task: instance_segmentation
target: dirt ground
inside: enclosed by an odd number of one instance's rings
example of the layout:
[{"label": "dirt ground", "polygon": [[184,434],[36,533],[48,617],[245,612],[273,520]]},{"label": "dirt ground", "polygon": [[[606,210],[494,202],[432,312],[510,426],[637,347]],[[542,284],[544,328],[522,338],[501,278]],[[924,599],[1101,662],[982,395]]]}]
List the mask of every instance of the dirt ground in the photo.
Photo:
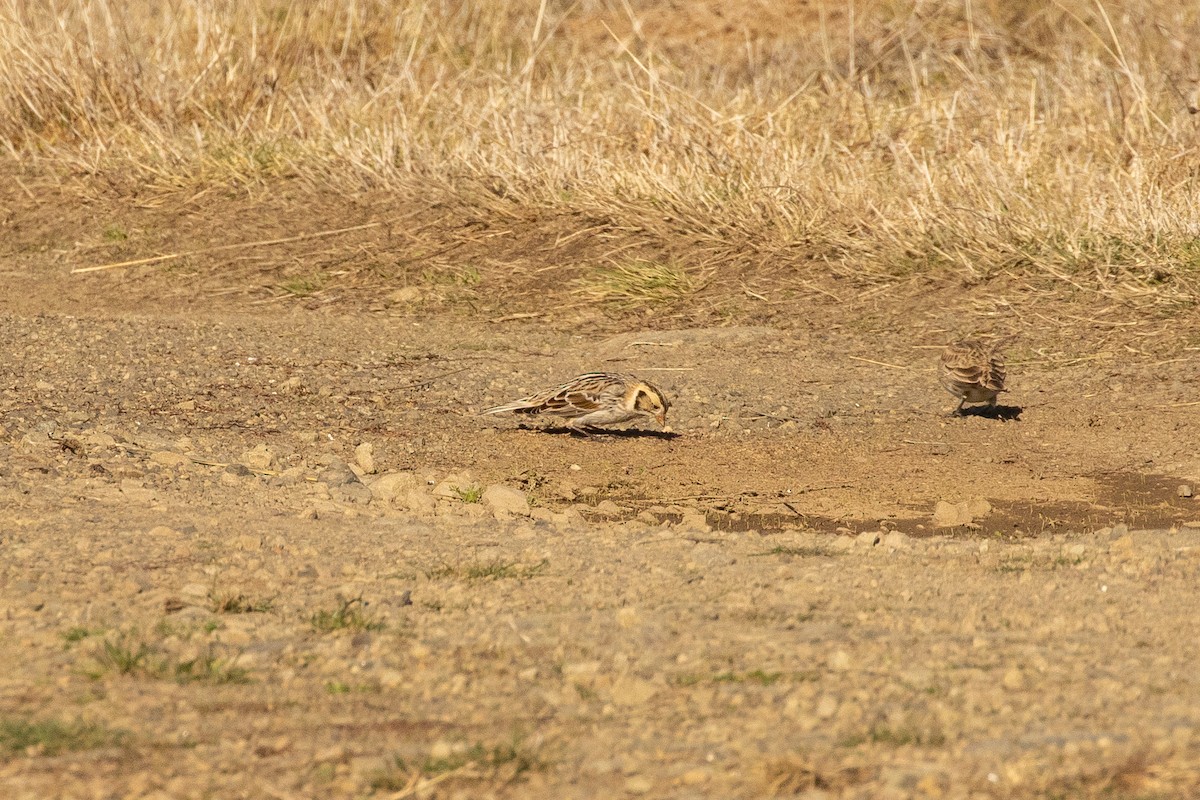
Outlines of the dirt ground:
[{"label": "dirt ground", "polygon": [[[411,274],[399,291],[279,292],[279,274],[247,291],[244,269],[212,278],[201,263],[68,275],[69,268],[137,253],[25,248],[46,230],[13,233],[0,321],[0,792],[11,798],[449,797],[1166,798],[1200,794],[1200,688],[1195,669],[1195,588],[1200,566],[1200,348],[1194,311],[1155,316],[1103,298],[1048,298],[1024,286],[899,285],[878,293],[827,286],[806,293],[736,275],[684,308],[616,312],[573,301],[566,281],[538,296],[536,274],[483,266],[470,282],[445,279],[447,267]],[[671,395],[671,430],[580,438],[476,411],[588,369],[639,372]],[[1016,333],[1003,415],[954,418],[932,368],[938,347],[955,334]],[[950,527],[933,526],[939,500],[972,511]],[[328,245],[326,260],[363,252],[365,238]]]}]

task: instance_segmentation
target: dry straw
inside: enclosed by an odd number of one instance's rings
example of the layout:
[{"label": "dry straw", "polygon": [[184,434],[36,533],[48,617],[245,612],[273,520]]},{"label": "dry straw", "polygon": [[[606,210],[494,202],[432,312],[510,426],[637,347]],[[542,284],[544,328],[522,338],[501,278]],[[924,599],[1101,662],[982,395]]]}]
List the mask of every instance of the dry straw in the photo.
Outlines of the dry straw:
[{"label": "dry straw", "polygon": [[830,3],[726,4],[719,20],[702,4],[531,2],[327,0],[285,4],[264,0],[0,1],[0,146],[21,164],[22,186],[41,176],[90,194],[132,192],[180,202],[212,188],[264,187],[282,179],[328,198],[385,188],[399,203],[444,203],[500,225],[546,226],[561,240],[565,228],[657,264],[755,264],[783,280],[830,273],[869,287],[925,275],[980,283],[1008,274],[1030,283],[1148,303],[1191,302],[1200,258],[1197,182],[1197,119],[1188,114],[1200,29],[1200,4],[1165,0],[999,0]]}]

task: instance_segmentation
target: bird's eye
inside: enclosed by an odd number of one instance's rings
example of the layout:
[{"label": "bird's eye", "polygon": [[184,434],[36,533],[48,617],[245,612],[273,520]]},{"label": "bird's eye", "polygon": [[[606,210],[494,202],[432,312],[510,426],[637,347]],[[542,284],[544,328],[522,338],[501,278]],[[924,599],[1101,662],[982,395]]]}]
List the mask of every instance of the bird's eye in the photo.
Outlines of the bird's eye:
[{"label": "bird's eye", "polygon": [[645,392],[638,393],[638,396],[635,405],[640,410],[647,411],[659,411],[663,408],[660,400],[652,394]]}]

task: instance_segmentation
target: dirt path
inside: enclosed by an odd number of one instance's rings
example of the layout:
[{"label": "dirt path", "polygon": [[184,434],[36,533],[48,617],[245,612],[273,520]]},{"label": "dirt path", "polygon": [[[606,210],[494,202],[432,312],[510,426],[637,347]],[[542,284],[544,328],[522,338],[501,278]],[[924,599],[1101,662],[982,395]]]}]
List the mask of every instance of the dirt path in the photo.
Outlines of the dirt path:
[{"label": "dirt path", "polygon": [[[1014,421],[944,416],[953,403],[934,386],[927,340],[903,346],[887,334],[735,327],[578,337],[526,323],[473,324],[368,315],[67,316],[16,312],[0,317],[0,520],[2,628],[0,787],[11,797],[536,797],[916,797],[1178,797],[1199,790],[1192,595],[1200,565],[1200,505],[1177,490],[1200,479],[1194,360],[1088,361],[1026,352],[1014,368]],[[477,409],[592,367],[645,372],[673,393],[673,435],[570,437],[472,415]],[[933,529],[934,504],[985,498],[994,509],[967,527]]]}]

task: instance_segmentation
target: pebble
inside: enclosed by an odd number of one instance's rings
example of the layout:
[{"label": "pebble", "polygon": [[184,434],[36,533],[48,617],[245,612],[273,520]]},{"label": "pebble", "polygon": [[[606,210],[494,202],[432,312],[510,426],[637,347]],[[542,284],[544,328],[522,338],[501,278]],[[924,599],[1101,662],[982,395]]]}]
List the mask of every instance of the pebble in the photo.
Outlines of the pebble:
[{"label": "pebble", "polygon": [[273,470],[278,465],[277,456],[273,449],[264,443],[260,443],[254,447],[242,453],[238,460],[247,467],[254,470],[265,471]]},{"label": "pebble", "polygon": [[618,680],[612,687],[611,694],[613,702],[620,706],[628,707],[644,705],[658,693],[658,687],[649,681],[639,678],[627,676]]},{"label": "pebble", "polygon": [[332,460],[317,476],[318,481],[331,488],[343,486],[350,484],[362,484],[359,478],[349,466],[339,460]]},{"label": "pebble", "polygon": [[624,510],[614,502],[606,499],[602,501],[593,507],[579,506],[580,508],[602,516],[618,516],[624,513]]},{"label": "pebble", "polygon": [[150,460],[156,463],[171,467],[182,466],[190,466],[192,463],[191,459],[184,455],[171,451],[164,450],[151,453]]},{"label": "pebble", "polygon": [[624,787],[626,792],[637,795],[648,794],[654,787],[654,781],[647,776],[641,775],[635,775],[626,779]]},{"label": "pebble", "polygon": [[422,290],[415,286],[406,286],[394,290],[387,295],[387,303],[395,305],[408,305],[418,303],[422,298]]},{"label": "pebble", "polygon": [[374,448],[371,443],[363,442],[358,445],[354,451],[356,462],[365,474],[376,474],[376,464],[374,458]]},{"label": "pebble", "polygon": [[979,519],[988,516],[992,510],[990,503],[982,498],[975,498],[970,500],[953,503],[946,501],[938,501],[933,512],[932,520],[935,527],[955,527],[968,525]]},{"label": "pebble", "polygon": [[498,484],[492,484],[482,493],[482,501],[484,505],[491,509],[497,518],[502,518],[514,515],[528,516],[530,509],[528,496],[523,492],[514,488]]},{"label": "pebble", "polygon": [[877,545],[882,540],[882,532],[877,530],[872,531],[867,531],[859,534],[854,538],[858,546],[871,548]]},{"label": "pebble", "polygon": [[851,665],[850,655],[843,650],[838,650],[829,655],[827,663],[830,669],[836,671],[846,671],[850,669]]},{"label": "pebble", "polygon": [[415,474],[411,472],[387,472],[371,482],[369,487],[374,497],[381,502],[391,502],[413,489],[418,488],[420,484]]}]

